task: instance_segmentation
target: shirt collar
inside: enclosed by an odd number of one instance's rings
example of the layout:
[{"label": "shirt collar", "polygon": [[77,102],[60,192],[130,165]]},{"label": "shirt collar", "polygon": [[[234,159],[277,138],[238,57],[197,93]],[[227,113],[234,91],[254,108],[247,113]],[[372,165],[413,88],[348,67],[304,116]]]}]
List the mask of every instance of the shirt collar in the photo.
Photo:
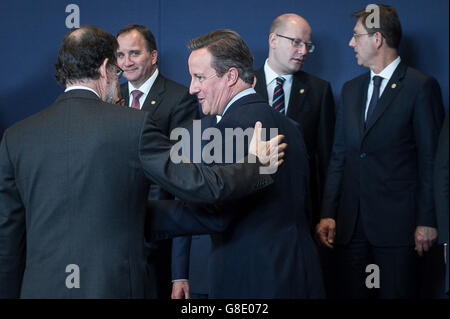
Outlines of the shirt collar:
[{"label": "shirt collar", "polygon": [[68,92],[70,91],[79,89],[80,90],[86,90],[90,91],[94,93],[100,98],[99,94],[94,90],[92,88],[80,85],[73,85],[75,86],[70,86],[66,88],[64,92]]},{"label": "shirt collar", "polygon": [[129,80],[128,83],[129,94],[131,97],[131,92],[134,90],[138,89],[139,91],[143,92],[144,95],[147,95],[149,92],[157,77],[159,73],[158,67],[150,78],[148,78],[139,88],[135,88],[131,83]]},{"label": "shirt collar", "polygon": [[233,97],[229,102],[225,108],[221,115],[216,115],[217,123],[219,122],[224,115],[225,113],[234,102],[241,98],[251,94],[255,94],[256,92],[253,88],[249,88],[240,92]]},{"label": "shirt collar", "polygon": [[400,64],[401,60],[400,56],[399,56],[387,66],[378,74],[375,74],[371,69],[371,78],[372,80],[374,76],[379,76],[383,78],[383,79],[387,79],[389,81],[392,76],[394,72],[398,66]]},{"label": "shirt collar", "polygon": [[264,65],[264,69],[266,80],[266,86],[267,86],[273,82],[277,77],[282,76],[284,79],[285,77],[286,82],[290,83],[292,81],[293,75],[291,74],[279,75],[270,67],[268,63],[268,59],[267,58]]}]

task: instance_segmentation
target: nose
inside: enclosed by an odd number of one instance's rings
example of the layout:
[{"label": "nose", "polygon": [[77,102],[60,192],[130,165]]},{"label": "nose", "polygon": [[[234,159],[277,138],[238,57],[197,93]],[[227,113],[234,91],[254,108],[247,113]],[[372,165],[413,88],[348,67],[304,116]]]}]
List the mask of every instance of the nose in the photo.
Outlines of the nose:
[{"label": "nose", "polygon": [[130,60],[130,56],[131,55],[128,54],[124,55],[124,57],[123,62],[124,66],[128,67],[134,64],[134,62],[131,58]]},{"label": "nose", "polygon": [[200,92],[200,90],[199,85],[198,85],[196,80],[193,78],[192,78],[190,83],[189,92],[192,95],[194,95]]},{"label": "nose", "polygon": [[355,47],[355,45],[356,45],[354,36],[352,36],[349,42],[349,46],[351,47]]}]

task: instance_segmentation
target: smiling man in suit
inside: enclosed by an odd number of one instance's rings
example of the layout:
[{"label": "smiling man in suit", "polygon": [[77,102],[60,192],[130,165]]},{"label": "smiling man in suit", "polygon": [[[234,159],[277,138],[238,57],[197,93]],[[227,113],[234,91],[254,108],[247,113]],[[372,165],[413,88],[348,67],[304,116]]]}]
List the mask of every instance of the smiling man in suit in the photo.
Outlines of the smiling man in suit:
[{"label": "smiling man in suit", "polygon": [[253,88],[254,81],[253,56],[242,38],[233,30],[217,30],[190,41],[188,46],[192,51],[188,60],[191,77],[190,93],[197,95],[203,113],[207,115],[201,122],[203,131],[212,126],[224,139],[224,150],[214,150],[213,164],[224,163],[229,148],[236,154],[236,141],[227,138],[227,131],[241,131],[252,127],[256,121],[261,121],[265,127],[276,128],[284,135],[289,146],[289,157],[277,173],[275,185],[257,196],[248,196],[241,200],[223,204],[216,208],[218,212],[228,212],[226,218],[233,218],[229,228],[223,233],[213,234],[207,246],[203,245],[205,236],[186,238],[174,243],[174,266],[181,280],[173,283],[172,298],[321,298],[325,297],[319,260],[315,245],[312,238],[305,209],[306,192],[309,175],[307,151],[300,131],[293,121],[271,108],[267,103]]},{"label": "smiling man in suit", "polygon": [[[436,239],[437,235],[432,186],[434,156],[444,112],[440,87],[435,79],[406,65],[397,54],[402,32],[399,19],[395,8],[378,4],[379,24],[373,23],[371,10],[361,10],[353,14],[357,21],[349,44],[355,51],[358,65],[366,67],[371,70],[344,84],[341,96],[341,105],[338,111],[332,155],[328,170],[321,215],[322,219],[317,229],[318,236],[323,244],[329,247],[338,246],[340,264],[341,296],[345,298],[367,298],[372,295],[383,298],[417,298],[417,288],[416,257],[425,255]],[[379,289],[366,287],[366,268],[370,263],[379,266]]]},{"label": "smiling man in suit", "polygon": [[[151,31],[146,26],[132,24],[126,26],[119,31],[117,35],[119,46],[117,52],[117,58],[118,66],[124,71],[123,75],[129,81],[121,85],[121,92],[127,106],[149,112],[153,119],[165,135],[169,137],[173,129],[191,124],[192,120],[199,118],[198,104],[195,98],[189,92],[187,88],[164,77],[158,69],[158,53],[155,39]],[[167,288],[170,281],[170,262],[171,240],[167,240],[156,243],[147,243],[147,252],[149,256],[149,271],[156,274],[157,289],[159,298],[169,298],[170,292]],[[150,185],[149,200],[173,199],[173,196],[157,185]]]}]

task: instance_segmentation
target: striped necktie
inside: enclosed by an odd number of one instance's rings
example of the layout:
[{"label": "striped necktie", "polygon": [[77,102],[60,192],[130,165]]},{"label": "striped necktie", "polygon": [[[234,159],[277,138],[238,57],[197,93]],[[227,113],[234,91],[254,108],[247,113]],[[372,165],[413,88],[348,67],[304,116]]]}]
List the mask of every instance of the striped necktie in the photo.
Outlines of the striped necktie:
[{"label": "striped necktie", "polygon": [[284,115],[285,109],[284,92],[283,88],[283,84],[285,80],[285,78],[281,77],[277,77],[276,80],[276,85],[274,90],[273,101],[272,105],[274,109],[278,111]]}]

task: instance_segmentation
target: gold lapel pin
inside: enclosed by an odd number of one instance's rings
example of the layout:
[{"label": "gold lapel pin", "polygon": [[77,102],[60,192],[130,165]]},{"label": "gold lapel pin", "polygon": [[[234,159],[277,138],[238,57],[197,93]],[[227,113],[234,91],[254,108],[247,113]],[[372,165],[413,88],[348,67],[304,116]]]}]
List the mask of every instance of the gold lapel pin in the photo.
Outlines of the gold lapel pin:
[{"label": "gold lapel pin", "polygon": [[392,89],[395,89],[397,85],[396,83],[393,83],[391,86]]},{"label": "gold lapel pin", "polygon": [[151,102],[152,105],[156,104],[156,102],[157,101],[153,100]]},{"label": "gold lapel pin", "polygon": [[300,89],[299,93],[300,91],[300,94],[302,94],[306,91],[304,89]]}]

